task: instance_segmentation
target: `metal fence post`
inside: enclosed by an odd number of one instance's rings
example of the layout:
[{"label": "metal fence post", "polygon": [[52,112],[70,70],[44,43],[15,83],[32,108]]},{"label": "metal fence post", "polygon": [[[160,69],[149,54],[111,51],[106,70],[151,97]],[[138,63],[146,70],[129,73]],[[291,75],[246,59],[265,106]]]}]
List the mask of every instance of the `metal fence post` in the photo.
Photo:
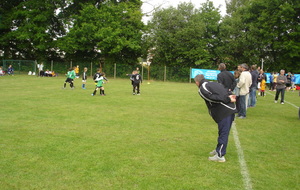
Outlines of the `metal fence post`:
[{"label": "metal fence post", "polygon": [[166,82],[166,66],[165,64],[164,73],[164,82]]},{"label": "metal fence post", "polygon": [[114,79],[116,79],[116,73],[117,69],[116,66],[116,62],[114,65]]},{"label": "metal fence post", "polygon": [[37,71],[36,73],[37,64],[37,60],[35,60],[35,62],[33,70],[38,77]]},{"label": "metal fence post", "polygon": [[191,82],[191,74],[192,68],[190,67],[189,82],[190,84]]},{"label": "metal fence post", "polygon": [[90,74],[91,72],[91,78],[93,75],[93,65],[91,61],[91,69]]},{"label": "metal fence post", "polygon": [[144,80],[144,76],[143,78],[144,74],[143,72],[144,68],[143,63],[142,65],[142,80]]}]

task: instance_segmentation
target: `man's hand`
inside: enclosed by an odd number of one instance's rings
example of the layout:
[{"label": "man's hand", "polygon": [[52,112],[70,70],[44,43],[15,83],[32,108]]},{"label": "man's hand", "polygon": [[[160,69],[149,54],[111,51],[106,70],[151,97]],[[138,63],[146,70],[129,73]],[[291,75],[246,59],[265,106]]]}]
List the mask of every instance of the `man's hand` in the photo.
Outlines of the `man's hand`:
[{"label": "man's hand", "polygon": [[231,102],[236,102],[236,95],[229,95],[229,97],[231,100]]}]

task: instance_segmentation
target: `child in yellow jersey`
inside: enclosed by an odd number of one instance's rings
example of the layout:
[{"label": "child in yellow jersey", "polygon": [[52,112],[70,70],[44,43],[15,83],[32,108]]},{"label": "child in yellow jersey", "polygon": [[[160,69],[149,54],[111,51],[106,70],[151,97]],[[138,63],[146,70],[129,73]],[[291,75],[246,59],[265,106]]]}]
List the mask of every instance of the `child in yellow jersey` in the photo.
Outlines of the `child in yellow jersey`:
[{"label": "child in yellow jersey", "polygon": [[79,78],[79,65],[77,65],[74,70],[75,70],[76,78]]},{"label": "child in yellow jersey", "polygon": [[263,78],[261,82],[260,91],[260,95],[264,97],[265,95],[266,84],[266,80]]}]

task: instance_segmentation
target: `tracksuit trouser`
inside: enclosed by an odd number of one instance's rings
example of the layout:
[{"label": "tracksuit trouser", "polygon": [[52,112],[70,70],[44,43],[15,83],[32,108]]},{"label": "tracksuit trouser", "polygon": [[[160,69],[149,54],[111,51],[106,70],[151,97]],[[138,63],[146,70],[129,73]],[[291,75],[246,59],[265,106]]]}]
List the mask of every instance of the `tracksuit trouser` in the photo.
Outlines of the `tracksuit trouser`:
[{"label": "tracksuit trouser", "polygon": [[225,155],[226,154],[226,150],[228,142],[228,139],[232,123],[234,119],[235,115],[233,113],[222,120],[218,123],[218,143],[216,148],[216,152],[217,152],[219,157],[221,157]]},{"label": "tracksuit trouser", "polygon": [[285,101],[284,100],[285,88],[281,89],[276,89],[275,101],[276,100],[277,101],[279,97],[279,94],[281,94],[281,103]]}]

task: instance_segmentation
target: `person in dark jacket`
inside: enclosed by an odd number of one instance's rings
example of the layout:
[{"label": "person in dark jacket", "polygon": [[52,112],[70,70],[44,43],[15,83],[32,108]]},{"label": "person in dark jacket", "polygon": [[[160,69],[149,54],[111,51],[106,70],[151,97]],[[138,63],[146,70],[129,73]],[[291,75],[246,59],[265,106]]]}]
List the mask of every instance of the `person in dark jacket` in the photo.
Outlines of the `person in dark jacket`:
[{"label": "person in dark jacket", "polygon": [[228,138],[231,126],[234,119],[234,116],[236,112],[236,107],[234,102],[236,101],[235,96],[230,94],[230,93],[222,84],[214,82],[210,82],[204,79],[204,75],[200,74],[194,78],[195,82],[199,89],[199,94],[205,101],[207,107],[209,111],[209,113],[213,119],[218,125],[218,142],[215,150],[211,152],[210,151],[211,157],[207,158],[211,161],[224,162],[226,161],[224,155],[226,154],[226,150],[228,142]]},{"label": "person in dark jacket", "polygon": [[223,63],[221,63],[218,68],[220,71],[221,72],[217,75],[217,79],[218,83],[220,83],[227,89],[231,92],[235,89],[236,85],[237,84],[235,79],[232,73],[226,70],[226,65]]},{"label": "person in dark jacket", "polygon": [[130,76],[130,80],[132,81],[133,91],[133,95],[140,95],[140,85],[142,82],[142,78],[140,74],[139,75],[138,70],[136,70],[131,73],[133,74],[127,74],[125,75]]},{"label": "person in dark jacket", "polygon": [[[251,72],[250,72],[252,79],[252,83],[250,87],[249,98],[249,103],[248,107],[255,107],[256,105],[256,92],[258,88],[258,84],[259,72],[257,71],[257,67],[256,65],[252,65],[251,68]],[[261,83],[261,80],[260,81]]]}]

